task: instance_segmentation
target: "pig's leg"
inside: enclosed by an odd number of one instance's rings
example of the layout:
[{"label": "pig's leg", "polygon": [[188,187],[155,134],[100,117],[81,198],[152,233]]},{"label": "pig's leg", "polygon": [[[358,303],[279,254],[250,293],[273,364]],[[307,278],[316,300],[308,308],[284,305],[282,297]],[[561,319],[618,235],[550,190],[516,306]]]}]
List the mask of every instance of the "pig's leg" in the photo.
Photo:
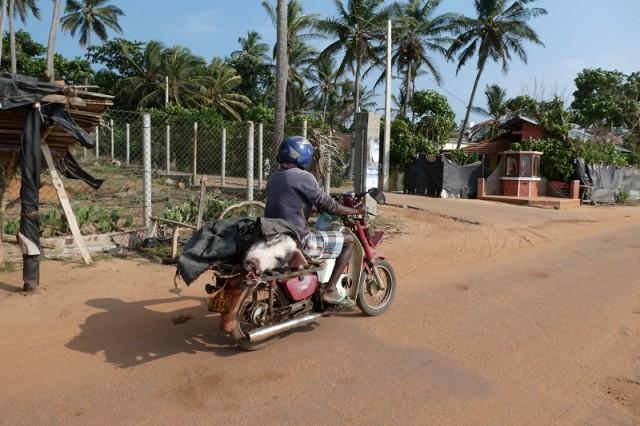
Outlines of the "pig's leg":
[{"label": "pig's leg", "polygon": [[296,249],[291,253],[289,258],[287,261],[288,267],[295,270],[295,269],[299,270],[300,269],[308,264],[305,257],[304,256],[300,250]]},{"label": "pig's leg", "polygon": [[221,319],[219,328],[226,333],[231,333],[236,326],[237,322],[237,317],[239,309],[243,300],[243,289],[236,287],[239,283],[238,281],[235,281],[230,284],[229,290],[228,290],[231,296],[229,311],[221,316]]}]

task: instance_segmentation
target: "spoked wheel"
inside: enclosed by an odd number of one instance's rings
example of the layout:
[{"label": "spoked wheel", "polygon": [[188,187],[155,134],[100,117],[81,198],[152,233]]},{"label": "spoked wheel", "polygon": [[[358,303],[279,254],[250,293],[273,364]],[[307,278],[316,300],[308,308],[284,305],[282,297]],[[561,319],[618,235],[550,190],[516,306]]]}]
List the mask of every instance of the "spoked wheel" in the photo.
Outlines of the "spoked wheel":
[{"label": "spoked wheel", "polygon": [[[253,330],[269,324],[269,288],[265,285],[258,285],[257,287],[244,291],[243,298],[237,316],[237,324],[231,334],[233,341],[240,347],[245,350],[251,351],[261,349],[278,340],[278,336],[264,342],[256,343],[250,342],[248,333]],[[274,309],[284,306],[286,302],[284,294],[276,288],[274,300]]]},{"label": "spoked wheel", "polygon": [[396,280],[395,273],[391,265],[386,261],[379,261],[376,265],[377,270],[384,285],[385,289],[380,289],[373,274],[365,272],[358,292],[357,301],[358,306],[366,315],[375,316],[384,313],[390,306],[396,294]]}]

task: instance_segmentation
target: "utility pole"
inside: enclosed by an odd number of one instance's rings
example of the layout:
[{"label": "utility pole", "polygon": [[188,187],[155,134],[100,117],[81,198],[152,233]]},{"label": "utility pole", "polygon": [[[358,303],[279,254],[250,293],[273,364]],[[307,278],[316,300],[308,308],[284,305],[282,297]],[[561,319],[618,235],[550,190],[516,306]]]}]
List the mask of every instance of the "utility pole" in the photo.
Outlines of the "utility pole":
[{"label": "utility pole", "polygon": [[392,21],[388,19],[387,24],[386,58],[385,115],[384,139],[382,165],[382,175],[379,184],[382,188],[383,191],[388,191],[389,187],[390,146],[391,142],[391,117],[392,85],[392,68],[391,64],[392,52]]}]

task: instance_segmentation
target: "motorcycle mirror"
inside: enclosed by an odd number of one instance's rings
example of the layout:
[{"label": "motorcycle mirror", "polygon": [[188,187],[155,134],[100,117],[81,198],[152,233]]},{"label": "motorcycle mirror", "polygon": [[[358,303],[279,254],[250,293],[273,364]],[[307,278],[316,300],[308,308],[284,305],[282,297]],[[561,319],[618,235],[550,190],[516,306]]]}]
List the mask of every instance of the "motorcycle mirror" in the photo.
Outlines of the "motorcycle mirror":
[{"label": "motorcycle mirror", "polygon": [[385,204],[386,200],[386,198],[383,192],[377,188],[372,188],[367,191],[370,196],[379,204]]}]

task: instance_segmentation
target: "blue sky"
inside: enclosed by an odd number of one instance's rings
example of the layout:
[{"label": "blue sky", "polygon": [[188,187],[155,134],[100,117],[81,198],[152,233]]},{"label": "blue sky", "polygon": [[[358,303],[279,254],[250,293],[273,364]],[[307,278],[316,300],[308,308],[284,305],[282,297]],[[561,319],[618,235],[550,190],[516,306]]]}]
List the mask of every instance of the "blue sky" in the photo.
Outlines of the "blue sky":
[{"label": "blue sky", "polygon": [[[574,89],[573,80],[578,72],[586,67],[616,69],[627,73],[640,70],[640,0],[539,0],[536,5],[546,8],[550,14],[536,19],[532,24],[547,47],[528,46],[529,65],[514,61],[508,74],[504,75],[497,64],[489,64],[480,83],[480,90],[487,84],[497,83],[506,88],[510,97],[524,93],[540,97],[557,93],[569,100]],[[275,32],[271,22],[260,5],[260,0],[170,0],[111,0],[127,13],[121,20],[125,38],[144,41],[155,39],[169,45],[185,45],[195,53],[209,59],[215,56],[226,56],[238,47],[237,39],[249,30],[258,30],[267,42],[272,43],[275,38]],[[423,77],[417,81],[417,89],[435,89],[447,96],[459,119],[463,117],[465,107],[475,76],[475,66],[469,64],[456,77],[455,66],[441,58],[436,59],[444,78],[443,87],[437,87],[429,78]],[[40,1],[43,18],[41,22],[31,19],[25,28],[39,41],[46,45],[52,1]],[[335,8],[333,0],[303,0],[306,12],[328,16],[334,14]],[[473,11],[472,0],[444,0],[439,12],[451,11],[472,15]],[[83,51],[67,33],[58,38],[58,51],[67,56],[83,55]],[[475,105],[484,105],[482,92]],[[381,106],[384,101],[381,91],[378,101]],[[318,41],[319,49],[326,42]]]}]

